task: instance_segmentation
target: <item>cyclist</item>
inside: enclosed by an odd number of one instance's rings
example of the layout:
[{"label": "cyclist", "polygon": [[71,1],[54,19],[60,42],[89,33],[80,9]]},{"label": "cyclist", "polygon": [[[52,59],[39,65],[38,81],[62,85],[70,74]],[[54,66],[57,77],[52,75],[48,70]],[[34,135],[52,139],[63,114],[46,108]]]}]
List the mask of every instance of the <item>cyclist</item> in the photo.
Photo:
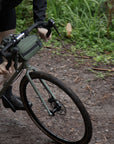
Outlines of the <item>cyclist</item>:
[{"label": "cyclist", "polygon": [[[22,0],[0,0],[0,44],[2,40],[2,39],[10,34],[15,32],[16,24],[16,16],[15,7],[20,4]],[[34,22],[39,21],[44,22],[45,18],[45,13],[47,5],[47,1],[45,0],[33,0],[33,10]],[[12,86],[9,86],[4,95],[5,95],[8,100],[12,103],[16,110],[24,110],[24,107],[22,102],[20,98],[12,94]],[[6,65],[7,63],[1,56],[0,54],[0,74],[1,74],[5,77],[3,78],[8,78],[8,75],[12,73],[12,68],[11,68],[8,70],[6,70]],[[39,29],[38,27],[38,32],[41,38],[42,38],[46,40],[50,38],[51,36],[47,38],[46,36],[47,30],[47,29],[40,27]],[[3,104],[6,108],[9,108],[9,106],[5,100],[3,99],[2,98]],[[29,101],[29,105],[31,106],[31,104]]]}]

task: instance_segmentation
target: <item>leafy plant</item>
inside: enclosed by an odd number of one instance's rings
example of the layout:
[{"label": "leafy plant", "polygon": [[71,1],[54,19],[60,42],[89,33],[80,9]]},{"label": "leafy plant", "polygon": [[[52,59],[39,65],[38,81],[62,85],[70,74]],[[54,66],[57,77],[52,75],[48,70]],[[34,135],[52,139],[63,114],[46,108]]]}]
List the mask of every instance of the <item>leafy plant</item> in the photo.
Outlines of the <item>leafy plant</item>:
[{"label": "leafy plant", "polygon": [[[114,33],[111,26],[110,25],[109,34],[107,38],[107,32],[108,18],[106,14],[106,10],[105,5],[106,0],[71,0],[73,1],[67,0],[59,0],[57,1],[53,0],[48,0],[48,10],[47,17],[50,18],[54,18],[59,28],[59,30],[62,34],[64,36],[64,40],[67,41],[66,38],[65,30],[66,24],[70,22],[71,23],[73,28],[72,37],[70,38],[70,42],[75,42],[75,50],[71,46],[71,48],[72,53],[75,53],[77,49],[82,49],[86,52],[85,53],[91,56],[92,56],[94,52],[94,56],[96,56],[97,55],[102,58],[98,60],[101,61],[106,62],[106,61],[113,61],[113,50],[114,52],[113,45],[113,41]],[[104,54],[107,52],[109,56],[108,56]],[[112,20],[112,22],[112,26],[114,23]],[[97,58],[94,59],[97,60]],[[110,55],[109,53],[110,51]],[[109,59],[110,56],[110,59],[110,60]]]},{"label": "leafy plant", "polygon": [[[110,25],[108,25],[109,21],[109,19],[107,13],[108,12],[105,6],[105,3],[109,1],[107,0],[56,0],[47,0],[48,4],[47,8],[46,19],[50,19],[50,18],[54,19],[59,30],[62,36],[65,43],[70,44],[68,43],[73,43],[74,46],[70,49],[72,53],[76,54],[77,50],[83,50],[83,52],[87,55],[94,57],[95,60],[99,62],[101,61],[104,62],[114,62],[114,22],[113,18]],[[23,1],[22,4],[17,7],[17,32],[22,30],[26,28],[29,25],[33,23],[32,2],[32,0],[27,0],[29,1]],[[72,34],[70,38],[66,38],[66,27],[67,23],[71,23],[72,27]],[[57,37],[57,41],[56,38],[57,34],[53,31],[52,45],[56,47],[56,45],[61,45]],[[107,33],[108,31],[108,35],[107,37]]]}]

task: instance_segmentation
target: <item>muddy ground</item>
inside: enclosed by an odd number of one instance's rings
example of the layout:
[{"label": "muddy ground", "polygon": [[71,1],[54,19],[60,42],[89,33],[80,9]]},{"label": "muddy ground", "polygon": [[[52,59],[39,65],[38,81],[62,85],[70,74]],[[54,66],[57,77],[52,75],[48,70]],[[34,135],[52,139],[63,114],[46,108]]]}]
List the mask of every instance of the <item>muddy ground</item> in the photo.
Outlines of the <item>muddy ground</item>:
[{"label": "muddy ground", "polygon": [[[38,68],[38,70],[50,73],[62,80],[73,89],[82,101],[87,109],[91,117],[93,128],[93,135],[90,144],[113,144],[114,142],[114,73],[112,72],[102,71],[94,71],[92,70],[93,64],[93,60],[91,59],[87,59],[77,58],[77,59],[73,56],[65,56],[61,55],[57,56],[58,55],[53,54],[53,49],[47,49],[40,51],[40,53],[30,60],[30,63]],[[54,142],[42,133],[39,129],[35,127],[33,123],[25,112],[19,111],[15,113],[14,113],[9,109],[5,109],[2,104],[1,99],[0,101],[0,144],[54,144]],[[15,91],[14,93],[18,95],[18,93],[19,79],[17,83],[15,81],[14,86]],[[96,67],[99,67],[111,69],[113,66],[100,65]]]}]

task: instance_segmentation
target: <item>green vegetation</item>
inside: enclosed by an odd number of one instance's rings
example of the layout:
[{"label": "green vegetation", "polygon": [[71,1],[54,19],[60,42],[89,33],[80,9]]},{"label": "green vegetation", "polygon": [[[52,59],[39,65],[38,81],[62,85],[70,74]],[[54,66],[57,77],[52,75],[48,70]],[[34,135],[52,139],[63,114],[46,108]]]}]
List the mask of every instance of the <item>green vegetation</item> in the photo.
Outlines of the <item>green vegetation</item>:
[{"label": "green vegetation", "polygon": [[[92,56],[96,62],[113,63],[114,63],[114,21],[113,16],[111,10],[109,13],[109,9],[112,9],[113,5],[112,4],[108,2],[106,8],[106,0],[53,0],[47,0],[48,2],[48,6],[46,15],[46,19],[50,18],[54,19],[62,36],[66,46],[70,44],[71,46],[70,52],[76,55],[77,51],[81,51],[81,55],[83,54],[88,56]],[[17,7],[17,31],[19,31],[23,29],[32,23],[33,23],[32,12],[32,0],[27,0],[29,1],[24,1],[21,5]],[[57,35],[54,31],[52,40],[48,43],[49,46],[53,44],[53,47],[56,46],[58,47],[60,45],[60,41],[56,40],[58,39]],[[67,23],[71,23],[72,27],[72,34],[70,38],[66,38],[66,27]]]}]

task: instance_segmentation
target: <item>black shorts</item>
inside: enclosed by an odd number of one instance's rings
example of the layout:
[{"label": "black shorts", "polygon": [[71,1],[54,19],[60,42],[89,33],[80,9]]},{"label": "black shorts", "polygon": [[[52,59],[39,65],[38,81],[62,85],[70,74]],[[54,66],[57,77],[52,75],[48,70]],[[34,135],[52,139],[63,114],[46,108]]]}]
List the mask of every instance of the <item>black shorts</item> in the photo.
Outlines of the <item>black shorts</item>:
[{"label": "black shorts", "polygon": [[17,28],[16,27],[16,13],[14,8],[9,10],[8,10],[4,12],[0,12],[0,32],[6,31],[9,30]]}]

